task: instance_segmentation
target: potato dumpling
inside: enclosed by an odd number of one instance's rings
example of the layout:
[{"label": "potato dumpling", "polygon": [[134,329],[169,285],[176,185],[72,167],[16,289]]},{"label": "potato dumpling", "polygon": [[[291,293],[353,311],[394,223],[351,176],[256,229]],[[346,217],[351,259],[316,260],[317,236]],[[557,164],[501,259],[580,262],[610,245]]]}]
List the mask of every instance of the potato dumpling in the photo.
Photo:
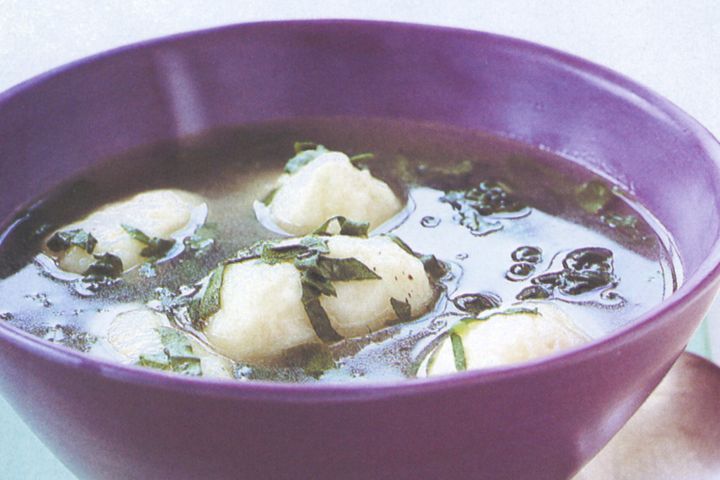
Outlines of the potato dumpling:
[{"label": "potato dumpling", "polygon": [[293,172],[282,175],[278,180],[275,192],[269,205],[270,215],[274,222],[285,231],[294,235],[309,234],[331,217],[342,216],[369,223],[371,230],[388,220],[402,209],[402,204],[389,186],[384,182],[373,177],[369,170],[362,170],[353,165],[348,156],[340,152],[326,152]]},{"label": "potato dumpling", "polygon": [[[253,259],[227,265],[224,269],[220,293],[219,310],[206,321],[204,332],[210,344],[219,352],[235,360],[252,363],[272,360],[293,347],[322,341],[317,321],[311,321],[308,311],[307,288],[303,283],[304,273],[292,261],[269,264],[262,259]],[[388,237],[357,238],[343,235],[330,237],[323,241],[323,248],[327,248],[323,261],[329,264],[354,259],[364,266],[364,279],[331,281],[336,297],[326,293],[318,296],[321,317],[325,315],[333,331],[340,337],[352,337],[366,334],[398,321],[405,321],[423,314],[430,308],[434,300],[434,290],[422,262]],[[292,239],[296,243],[303,239]]]},{"label": "potato dumpling", "polygon": [[[452,373],[463,370],[479,369],[521,362],[548,355],[554,352],[576,346],[589,341],[588,337],[577,329],[568,317],[558,308],[548,304],[529,303],[522,306],[495,312],[482,319],[466,319],[455,325],[428,358],[425,369],[428,376]],[[422,366],[419,372],[422,376],[423,370]]]},{"label": "potato dumpling", "polygon": [[[148,260],[154,253],[147,250],[148,244],[137,239],[137,235],[132,235],[128,228],[137,230],[149,238],[163,242],[167,248],[172,246],[173,236],[195,223],[199,223],[204,219],[196,218],[199,213],[204,215],[203,202],[198,196],[180,190],[154,190],[138,194],[128,199],[107,205],[76,222],[62,227],[49,237],[44,252],[55,259],[59,267],[63,270],[83,275],[92,264],[96,262],[96,257],[108,253],[118,257],[122,262],[122,270],[126,271]],[[62,243],[56,246],[58,235],[65,236]],[[87,234],[91,235],[89,242]]]},{"label": "potato dumpling", "polygon": [[[205,377],[231,378],[231,367],[229,361],[212,353],[203,345],[193,337],[173,328],[165,315],[146,308],[140,308],[119,313],[111,322],[107,335],[107,341],[120,356],[124,363],[142,363],[145,358],[153,358],[159,355],[163,355],[167,346],[163,341],[162,331],[169,332],[182,341],[186,342],[191,349],[190,357],[196,357],[199,361],[201,375]],[[173,370],[170,364],[167,369]]]}]

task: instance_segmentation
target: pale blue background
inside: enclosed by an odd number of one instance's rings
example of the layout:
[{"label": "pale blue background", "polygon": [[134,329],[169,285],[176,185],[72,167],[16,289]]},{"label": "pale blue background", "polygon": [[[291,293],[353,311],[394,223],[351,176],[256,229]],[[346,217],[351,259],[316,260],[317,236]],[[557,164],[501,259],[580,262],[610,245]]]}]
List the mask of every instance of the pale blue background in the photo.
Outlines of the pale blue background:
[{"label": "pale blue background", "polygon": [[[0,0],[0,91],[48,69],[103,50],[157,36],[236,22],[291,18],[352,18],[385,19],[471,28],[519,37],[571,52],[618,70],[665,95],[717,134],[720,130],[720,10],[715,2],[660,0],[559,1],[499,0],[476,1],[448,0],[413,1],[403,0],[216,1],[204,0],[109,0],[97,2],[92,0]],[[0,479],[43,479],[62,480],[74,478],[34,436],[0,397]],[[720,307],[716,306],[690,346],[691,350],[720,360]]]}]

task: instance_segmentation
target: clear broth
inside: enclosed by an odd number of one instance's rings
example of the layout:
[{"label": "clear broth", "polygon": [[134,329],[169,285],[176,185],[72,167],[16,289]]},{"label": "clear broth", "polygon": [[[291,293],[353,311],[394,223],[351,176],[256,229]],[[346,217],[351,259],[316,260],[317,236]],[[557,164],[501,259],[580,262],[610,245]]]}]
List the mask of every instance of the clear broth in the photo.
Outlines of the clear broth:
[{"label": "clear broth", "polygon": [[[377,156],[367,164],[374,175],[388,182],[407,202],[405,210],[377,231],[397,234],[417,252],[435,255],[452,267],[435,310],[413,321],[381,330],[364,337],[346,339],[330,347],[337,367],[318,375],[306,375],[302,368],[267,368],[235,363],[235,376],[240,379],[343,382],[405,379],[413,376],[419,362],[441,335],[465,314],[452,301],[461,295],[489,292],[500,298],[503,307],[517,303],[517,297],[535,275],[560,269],[564,254],[581,247],[603,247],[613,251],[615,275],[621,280],[611,292],[592,291],[579,296],[557,295],[547,301],[557,302],[584,332],[595,339],[623,327],[671,294],[682,280],[682,271],[670,238],[657,220],[628,195],[590,172],[562,158],[514,142],[478,133],[422,124],[372,119],[327,118],[286,121],[216,131],[194,138],[144,148],[104,162],[48,194],[9,231],[0,247],[0,319],[41,337],[104,358],[119,359],[105,337],[111,315],[97,316],[144,304],[157,305],[163,298],[204,277],[217,263],[256,241],[281,237],[258,221],[252,203],[268,194],[297,140],[311,140],[350,154],[372,152]],[[123,281],[92,294],[51,276],[37,258],[48,230],[81,218],[106,203],[144,190],[169,187],[189,190],[205,197],[208,207],[207,223],[217,228],[215,247],[205,256],[182,255],[156,265],[154,277],[137,268],[123,275]],[[530,208],[520,213],[487,216],[487,233],[479,236],[457,222],[457,212],[438,199],[449,189],[466,189],[487,180],[504,182]],[[601,215],[581,208],[577,192],[588,182],[601,182],[614,191],[610,206],[614,214],[639,220],[631,229],[620,228]],[[508,280],[512,252],[522,245],[542,248],[542,259],[531,276],[521,281]],[[412,186],[404,182],[410,176],[420,183]],[[192,333],[202,340],[201,332]]]}]

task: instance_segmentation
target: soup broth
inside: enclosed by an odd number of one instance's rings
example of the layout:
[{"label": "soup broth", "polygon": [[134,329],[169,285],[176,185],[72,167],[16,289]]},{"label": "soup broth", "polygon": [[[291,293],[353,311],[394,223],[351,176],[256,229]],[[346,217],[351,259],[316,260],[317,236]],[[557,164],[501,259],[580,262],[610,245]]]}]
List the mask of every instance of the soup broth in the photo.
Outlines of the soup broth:
[{"label": "soup broth", "polygon": [[[405,207],[369,235],[389,233],[400,238],[416,252],[434,255],[448,270],[436,284],[437,298],[431,310],[418,318],[329,344],[324,357],[302,354],[296,359],[265,363],[228,362],[235,379],[310,382],[384,381],[412,378],[441,338],[464,317],[529,302],[556,304],[589,339],[602,337],[626,325],[673,293],[683,278],[671,240],[660,224],[627,192],[567,160],[521,144],[475,132],[461,131],[430,125],[370,119],[329,118],[286,121],[229,129],[137,150],[103,162],[40,199],[10,226],[0,247],[0,319],[34,335],[105,359],[122,360],[108,341],[108,329],[115,314],[145,305],[161,313],[224,260],[257,241],[285,238],[260,201],[269,195],[297,140],[311,140],[352,156],[372,152],[358,161],[391,187]],[[178,253],[165,261],[149,262],[128,271],[118,280],[97,285],[61,271],[41,250],[54,229],[77,220],[106,204],[149,189],[182,189],[199,195],[207,205],[207,217],[197,231],[188,233]],[[203,332],[173,316],[168,321],[208,346]],[[590,262],[588,269],[600,268],[600,274],[579,275],[582,262]]]}]

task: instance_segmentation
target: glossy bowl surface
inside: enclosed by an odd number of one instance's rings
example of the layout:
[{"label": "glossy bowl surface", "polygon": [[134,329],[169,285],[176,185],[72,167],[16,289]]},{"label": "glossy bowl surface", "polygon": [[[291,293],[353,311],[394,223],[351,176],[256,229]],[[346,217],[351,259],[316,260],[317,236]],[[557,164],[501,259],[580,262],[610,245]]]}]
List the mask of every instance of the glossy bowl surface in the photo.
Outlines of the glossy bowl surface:
[{"label": "glossy bowl surface", "polygon": [[273,479],[386,478],[562,479],[570,477],[616,433],[668,371],[706,311],[718,287],[720,224],[720,146],[703,128],[669,102],[620,75],[571,56],[522,41],[484,33],[416,25],[353,21],[298,21],[238,25],[147,42],[92,57],[31,80],[0,96],[0,215],[10,227],[23,206],[53,186],[101,160],[137,147],[223,127],[283,118],[338,115],[406,119],[480,130],[540,147],[580,163],[628,189],[662,221],[675,239],[687,279],[677,292],[630,327],[581,348],[520,366],[403,383],[342,386],[203,381],[111,364],[55,346],[0,324],[0,391],[38,435],[80,478],[269,478]]}]

